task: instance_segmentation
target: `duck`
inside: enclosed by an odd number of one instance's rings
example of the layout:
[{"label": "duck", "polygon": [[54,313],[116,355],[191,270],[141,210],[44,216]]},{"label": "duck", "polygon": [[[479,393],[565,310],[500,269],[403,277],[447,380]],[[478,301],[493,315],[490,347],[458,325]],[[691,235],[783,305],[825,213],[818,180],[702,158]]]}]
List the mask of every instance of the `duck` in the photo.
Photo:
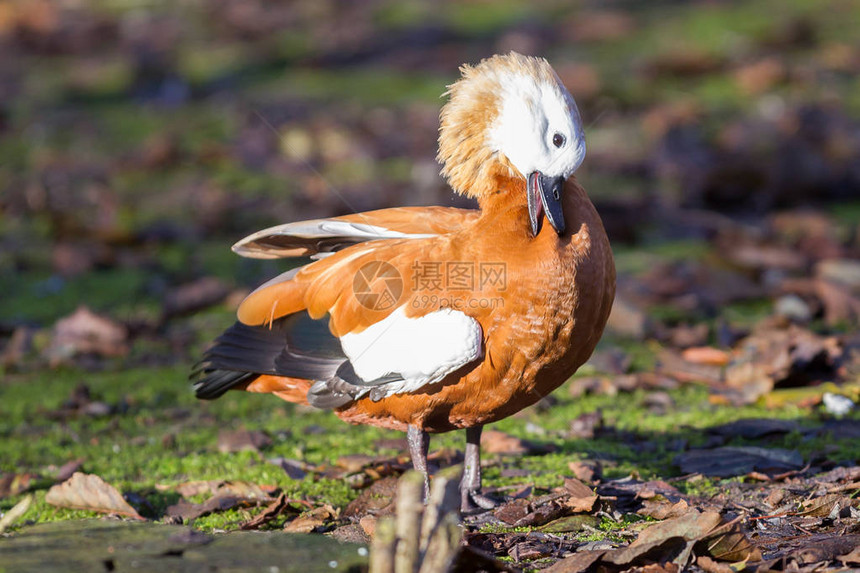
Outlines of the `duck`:
[{"label": "duck", "polygon": [[441,110],[437,157],[442,174],[454,192],[477,200],[478,210],[436,206],[392,208],[279,225],[252,234],[232,246],[237,255],[262,259],[299,258],[298,265],[256,288],[239,304],[236,322],[218,337],[190,374],[197,398],[214,400],[230,390],[269,393],[286,401],[329,410],[345,422],[405,431],[413,467],[424,475],[425,494],[429,489],[428,454],[430,434],[465,429],[465,450],[459,493],[462,512],[493,508],[497,501],[482,492],[480,448],[483,426],[507,417],[541,400],[571,377],[592,354],[607,321],[615,293],[615,269],[610,244],[599,215],[575,174],[587,153],[583,125],[575,100],[546,59],[510,52],[460,67],[461,77],[449,87]]}]

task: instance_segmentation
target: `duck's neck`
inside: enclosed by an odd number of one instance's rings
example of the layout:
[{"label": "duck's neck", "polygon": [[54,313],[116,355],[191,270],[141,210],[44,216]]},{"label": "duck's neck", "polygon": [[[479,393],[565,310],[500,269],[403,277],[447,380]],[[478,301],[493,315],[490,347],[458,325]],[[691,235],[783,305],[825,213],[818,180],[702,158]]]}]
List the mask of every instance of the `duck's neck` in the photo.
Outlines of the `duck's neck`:
[{"label": "duck's neck", "polygon": [[[527,184],[524,178],[505,175],[497,175],[488,187],[494,190],[479,197],[478,202],[482,212],[480,220],[482,224],[502,230],[503,229],[531,238],[531,227],[527,204]],[[565,220],[568,228],[568,233],[576,231],[581,223],[590,218],[593,209],[586,194],[572,176],[566,183],[562,201]],[[543,227],[548,227],[548,223],[544,221]]]}]

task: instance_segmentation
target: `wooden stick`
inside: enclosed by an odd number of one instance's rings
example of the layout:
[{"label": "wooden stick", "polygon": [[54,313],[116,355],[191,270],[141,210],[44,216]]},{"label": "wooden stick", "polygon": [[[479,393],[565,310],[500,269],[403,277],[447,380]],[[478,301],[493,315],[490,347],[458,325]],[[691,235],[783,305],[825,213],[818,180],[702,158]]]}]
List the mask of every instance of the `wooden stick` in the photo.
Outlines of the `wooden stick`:
[{"label": "wooden stick", "polygon": [[434,478],[428,505],[425,509],[421,530],[420,550],[422,557],[427,551],[430,540],[436,530],[445,517],[449,514],[457,515],[459,511],[459,485],[462,468],[458,466],[451,471],[441,472]]},{"label": "wooden stick", "polygon": [[373,537],[370,556],[369,571],[372,573],[394,573],[395,567],[396,528],[394,518],[387,516],[379,518],[376,524]]},{"label": "wooden stick", "polygon": [[[462,537],[462,531],[457,513],[452,511],[444,514],[430,539],[418,573],[447,573],[453,564],[459,550]],[[458,484],[456,484],[455,493],[458,493]]]},{"label": "wooden stick", "polygon": [[416,573],[418,568],[421,521],[423,511],[424,479],[420,472],[410,471],[401,476],[398,486],[396,508],[396,531],[397,541],[395,555],[394,569],[395,573]]}]

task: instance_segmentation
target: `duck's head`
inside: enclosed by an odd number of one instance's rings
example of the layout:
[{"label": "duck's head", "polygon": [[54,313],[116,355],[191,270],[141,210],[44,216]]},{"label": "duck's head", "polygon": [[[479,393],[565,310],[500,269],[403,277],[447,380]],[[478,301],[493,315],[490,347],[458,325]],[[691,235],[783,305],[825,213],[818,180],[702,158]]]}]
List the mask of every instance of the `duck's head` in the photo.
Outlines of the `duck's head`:
[{"label": "duck's head", "polygon": [[442,173],[456,192],[482,200],[496,192],[498,174],[526,180],[527,202],[532,233],[536,236],[540,229],[544,214],[559,235],[565,230],[561,204],[564,182],[582,163],[586,150],[582,124],[575,101],[546,60],[512,53],[487,58],[474,67],[465,65],[461,68],[462,78],[449,87],[450,99],[441,111],[438,160],[443,164]]}]

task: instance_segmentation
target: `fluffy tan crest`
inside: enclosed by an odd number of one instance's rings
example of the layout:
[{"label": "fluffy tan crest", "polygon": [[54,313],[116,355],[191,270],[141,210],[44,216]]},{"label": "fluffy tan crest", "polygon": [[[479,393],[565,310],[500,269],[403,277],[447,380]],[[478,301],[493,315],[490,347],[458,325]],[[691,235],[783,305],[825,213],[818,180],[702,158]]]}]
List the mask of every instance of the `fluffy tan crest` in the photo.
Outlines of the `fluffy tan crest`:
[{"label": "fluffy tan crest", "polygon": [[460,69],[462,77],[448,88],[449,101],[441,109],[438,160],[443,166],[441,173],[457,193],[479,199],[492,193],[496,176],[517,176],[516,171],[506,158],[490,148],[487,142],[487,132],[500,112],[500,101],[505,85],[512,77],[519,75],[531,78],[538,82],[557,84],[559,80],[546,60],[512,52],[506,55],[497,55],[483,60],[476,66],[463,65]]}]

